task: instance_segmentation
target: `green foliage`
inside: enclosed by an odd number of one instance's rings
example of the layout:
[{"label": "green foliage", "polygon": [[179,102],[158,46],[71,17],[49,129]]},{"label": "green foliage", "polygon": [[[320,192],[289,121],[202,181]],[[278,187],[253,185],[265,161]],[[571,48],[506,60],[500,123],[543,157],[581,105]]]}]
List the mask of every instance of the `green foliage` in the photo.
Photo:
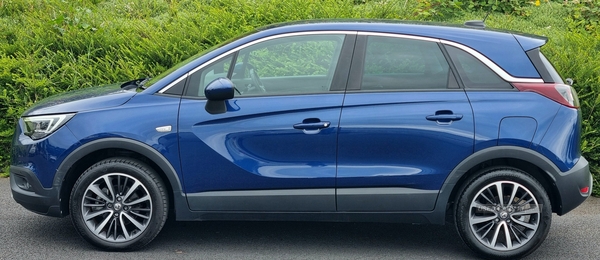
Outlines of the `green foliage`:
[{"label": "green foliage", "polygon": [[463,10],[462,6],[464,1],[454,0],[417,0],[418,3],[416,7],[414,12],[416,18],[421,19],[445,19],[456,16],[462,14]]},{"label": "green foliage", "polygon": [[489,0],[485,1],[469,1],[465,5],[468,10],[479,10],[489,12],[497,12],[505,14],[510,14],[520,16],[526,16],[530,14],[528,7],[532,5],[533,1],[513,0]]},{"label": "green foliage", "polygon": [[[570,33],[554,39],[555,43],[548,46],[543,50],[553,62],[554,65],[564,76],[573,78],[574,82],[573,86],[578,92],[581,105],[583,123],[581,138],[582,139],[581,148],[583,156],[587,158],[590,163],[591,169],[595,177],[594,192],[596,196],[600,195],[600,189],[597,188],[600,183],[600,71],[600,61],[598,53],[600,53],[600,37],[586,34],[578,34]],[[597,55],[589,55],[593,53]]]},{"label": "green foliage", "polygon": [[396,19],[408,16],[413,4],[408,2],[368,0],[363,1],[349,0],[212,0],[206,1],[184,0],[100,0],[67,1],[63,0],[0,0],[0,170],[8,165],[10,144],[16,122],[25,109],[41,99],[60,92],[157,75],[181,61],[228,39],[269,24],[306,19],[351,18],[381,18]]},{"label": "green foliage", "polygon": [[248,32],[268,24],[306,19],[351,18],[369,18],[439,20],[461,23],[467,20],[482,19],[491,8],[492,12],[486,22],[488,27],[513,30],[548,36],[551,40],[542,50],[563,76],[573,78],[580,97],[583,121],[582,134],[582,153],[589,161],[595,178],[594,193],[600,196],[600,88],[600,40],[598,24],[598,2],[587,0],[572,1],[556,0],[552,1],[542,0],[540,6],[535,6],[535,1],[497,0],[478,1],[456,0],[262,0],[153,0],[88,0],[78,1],[56,0],[0,0],[0,170],[7,172],[10,144],[16,122],[25,109],[45,97],[66,91],[149,76],[155,76],[183,60],[237,35]]},{"label": "green foliage", "polygon": [[[508,15],[527,17],[536,11],[530,7],[545,4],[551,4],[552,2],[561,3],[565,0],[531,0],[527,1],[523,0],[417,0],[417,4],[414,10],[414,14],[417,19],[426,19],[443,20],[463,15],[466,13],[481,11],[485,13],[500,13]],[[595,0],[584,0],[583,1],[591,2]],[[483,19],[483,16],[476,18],[479,19]],[[571,1],[575,3],[580,1]]]},{"label": "green foliage", "polygon": [[573,86],[578,93],[581,106],[583,123],[581,133],[581,146],[582,154],[590,163],[591,170],[594,177],[594,196],[600,196],[600,157],[600,35],[591,33],[576,31],[569,31],[570,23],[565,23],[564,18],[569,16],[572,10],[569,6],[561,3],[547,3],[538,7],[531,7],[531,15],[523,18],[518,18],[497,14],[491,15],[486,22],[488,26],[493,28],[515,30],[527,33],[549,36],[549,42],[541,49],[546,57],[550,60],[561,75],[566,78],[571,78],[575,81]]},{"label": "green foliage", "polygon": [[595,35],[600,35],[600,2],[596,0],[577,0],[573,1],[565,1],[566,7],[570,9],[569,22],[571,29],[574,31],[588,32]]}]

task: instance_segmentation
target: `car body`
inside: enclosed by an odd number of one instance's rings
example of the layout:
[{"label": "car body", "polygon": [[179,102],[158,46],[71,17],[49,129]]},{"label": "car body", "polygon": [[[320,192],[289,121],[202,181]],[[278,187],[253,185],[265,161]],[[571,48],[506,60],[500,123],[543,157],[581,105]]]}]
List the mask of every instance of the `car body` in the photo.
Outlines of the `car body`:
[{"label": "car body", "polygon": [[29,210],[45,215],[62,217],[70,214],[80,234],[94,245],[111,250],[136,249],[149,243],[160,231],[169,211],[176,220],[285,220],[398,222],[444,224],[453,221],[468,246],[487,257],[509,258],[527,255],[537,248],[547,235],[553,211],[561,216],[581,204],[591,194],[592,180],[586,159],[579,152],[581,119],[576,92],[564,82],[539,49],[548,41],[543,37],[460,26],[388,21],[308,21],[267,27],[194,57],[148,82],[135,81],[66,93],[40,102],[25,112],[16,127],[12,149],[11,184],[14,199]]}]

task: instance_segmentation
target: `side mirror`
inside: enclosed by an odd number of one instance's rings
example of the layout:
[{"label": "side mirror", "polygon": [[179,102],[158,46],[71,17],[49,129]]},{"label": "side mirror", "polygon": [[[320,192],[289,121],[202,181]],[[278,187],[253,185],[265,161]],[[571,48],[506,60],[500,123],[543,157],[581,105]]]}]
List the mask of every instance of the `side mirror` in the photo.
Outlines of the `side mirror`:
[{"label": "side mirror", "polygon": [[208,100],[205,106],[206,111],[211,114],[216,114],[225,113],[227,109],[226,107],[225,100],[232,99],[234,96],[234,83],[230,80],[224,77],[220,77],[210,82],[206,87],[204,91],[205,96]]}]

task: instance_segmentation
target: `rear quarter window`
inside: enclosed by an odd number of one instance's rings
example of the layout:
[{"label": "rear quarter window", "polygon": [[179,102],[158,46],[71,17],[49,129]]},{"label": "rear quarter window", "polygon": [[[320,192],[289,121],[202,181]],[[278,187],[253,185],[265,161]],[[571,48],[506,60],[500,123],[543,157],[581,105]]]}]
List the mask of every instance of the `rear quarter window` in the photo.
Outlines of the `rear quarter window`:
[{"label": "rear quarter window", "polygon": [[512,85],[504,80],[482,62],[468,53],[455,47],[446,45],[447,52],[452,60],[466,89],[513,89]]}]

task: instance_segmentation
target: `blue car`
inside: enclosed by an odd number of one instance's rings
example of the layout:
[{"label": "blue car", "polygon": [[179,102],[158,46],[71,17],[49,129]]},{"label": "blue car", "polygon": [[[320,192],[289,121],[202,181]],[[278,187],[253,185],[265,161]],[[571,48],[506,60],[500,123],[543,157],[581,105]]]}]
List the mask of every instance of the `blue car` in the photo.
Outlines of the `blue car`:
[{"label": "blue car", "polygon": [[550,230],[552,212],[562,216],[579,205],[591,194],[592,180],[586,159],[580,153],[581,112],[575,90],[564,81],[540,50],[548,39],[537,36],[491,30],[472,24],[457,26],[386,21],[315,21],[269,26],[191,58],[157,77],[65,93],[39,102],[24,113],[17,124],[11,152],[10,180],[13,198],[28,210],[48,216],[61,217],[69,215],[81,236],[95,246],[107,250],[136,250],[154,240],[168,217],[181,221],[246,220],[390,222],[454,224],[465,244],[484,257],[513,258],[525,256],[540,246]]}]

